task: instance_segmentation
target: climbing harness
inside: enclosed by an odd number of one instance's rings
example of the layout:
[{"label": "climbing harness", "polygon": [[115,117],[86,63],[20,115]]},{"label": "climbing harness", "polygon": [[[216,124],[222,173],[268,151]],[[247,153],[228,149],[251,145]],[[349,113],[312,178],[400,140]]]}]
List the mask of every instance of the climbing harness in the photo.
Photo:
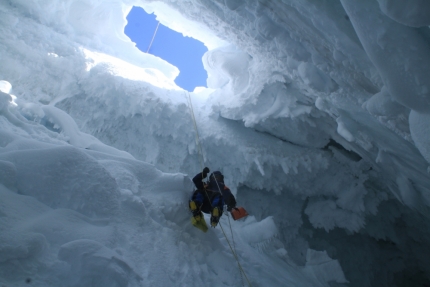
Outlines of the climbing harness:
[{"label": "climbing harness", "polygon": [[[229,240],[227,236],[221,223],[221,222],[218,223],[227,242],[233,255],[237,262],[241,276],[243,286],[244,285],[243,278],[244,276],[249,286],[252,287],[252,286],[242,266],[241,265],[238,257],[235,250],[233,234],[229,216],[227,215],[229,221],[231,233],[232,234],[233,246],[232,245]],[[194,123],[194,127],[196,132],[196,145],[198,146],[201,169],[202,171],[203,169],[204,161],[202,149],[199,136],[198,130],[194,113],[191,98],[189,92],[185,92],[188,94],[188,98],[187,98],[192,119]],[[216,184],[217,184],[218,190],[221,194],[221,190],[217,180],[215,180]],[[212,204],[205,188],[205,193],[212,207]]]},{"label": "climbing harness", "polygon": [[160,24],[159,20],[158,23],[153,35],[153,36],[146,52],[147,53],[148,53],[151,47],[157,32]]}]

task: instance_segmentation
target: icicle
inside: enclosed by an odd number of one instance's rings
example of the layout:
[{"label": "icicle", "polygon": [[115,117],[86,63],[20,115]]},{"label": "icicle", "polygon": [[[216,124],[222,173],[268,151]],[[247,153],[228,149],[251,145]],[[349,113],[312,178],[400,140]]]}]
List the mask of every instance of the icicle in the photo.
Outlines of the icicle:
[{"label": "icicle", "polygon": [[265,175],[264,171],[260,163],[256,157],[254,160],[254,161],[256,164],[258,169],[262,176],[266,176]]}]

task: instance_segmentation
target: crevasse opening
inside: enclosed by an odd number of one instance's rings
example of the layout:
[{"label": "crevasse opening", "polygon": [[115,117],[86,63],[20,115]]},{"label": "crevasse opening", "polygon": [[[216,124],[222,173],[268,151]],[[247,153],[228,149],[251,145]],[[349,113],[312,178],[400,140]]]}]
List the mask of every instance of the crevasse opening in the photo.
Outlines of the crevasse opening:
[{"label": "crevasse opening", "polygon": [[124,31],[127,36],[131,39],[142,52],[151,54],[159,57],[167,61],[178,68],[180,72],[178,76],[175,80],[175,83],[182,88],[191,92],[197,87],[206,87],[207,73],[203,66],[202,61],[203,54],[208,51],[203,43],[193,38],[184,36],[182,34],[170,29],[157,21],[155,15],[146,13],[144,9],[139,7],[134,6],[127,16],[127,24]]}]

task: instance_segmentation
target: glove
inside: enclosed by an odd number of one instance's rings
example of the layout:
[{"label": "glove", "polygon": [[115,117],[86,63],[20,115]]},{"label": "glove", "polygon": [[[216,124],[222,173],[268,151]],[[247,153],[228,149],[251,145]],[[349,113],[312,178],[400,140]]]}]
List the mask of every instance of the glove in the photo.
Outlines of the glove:
[{"label": "glove", "polygon": [[227,211],[231,212],[232,209],[236,208],[236,201],[233,195],[230,195],[230,197],[228,197],[228,202],[226,202],[227,206]]},{"label": "glove", "polygon": [[231,209],[236,209],[236,204],[232,205],[228,205],[227,207],[227,211],[230,212],[233,210]]},{"label": "glove", "polygon": [[205,167],[202,172],[203,178],[205,178],[210,171],[211,170],[207,167]]}]

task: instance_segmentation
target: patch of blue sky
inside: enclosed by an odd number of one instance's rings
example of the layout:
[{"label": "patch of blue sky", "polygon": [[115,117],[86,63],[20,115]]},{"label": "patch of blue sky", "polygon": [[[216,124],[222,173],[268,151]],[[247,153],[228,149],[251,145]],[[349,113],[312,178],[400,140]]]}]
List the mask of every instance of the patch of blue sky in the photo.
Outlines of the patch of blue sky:
[{"label": "patch of blue sky", "polygon": [[156,35],[148,52],[148,50],[158,23],[154,14],[147,14],[141,7],[133,7],[127,17],[128,24],[125,27],[124,33],[136,44],[137,48],[143,52],[147,52],[163,59],[175,66],[181,71],[175,82],[178,86],[188,91],[193,91],[195,87],[200,86],[206,87],[207,72],[203,69],[202,56],[207,50],[206,46],[201,42],[189,37],[184,37],[182,34],[172,30],[161,24],[159,26]]}]

